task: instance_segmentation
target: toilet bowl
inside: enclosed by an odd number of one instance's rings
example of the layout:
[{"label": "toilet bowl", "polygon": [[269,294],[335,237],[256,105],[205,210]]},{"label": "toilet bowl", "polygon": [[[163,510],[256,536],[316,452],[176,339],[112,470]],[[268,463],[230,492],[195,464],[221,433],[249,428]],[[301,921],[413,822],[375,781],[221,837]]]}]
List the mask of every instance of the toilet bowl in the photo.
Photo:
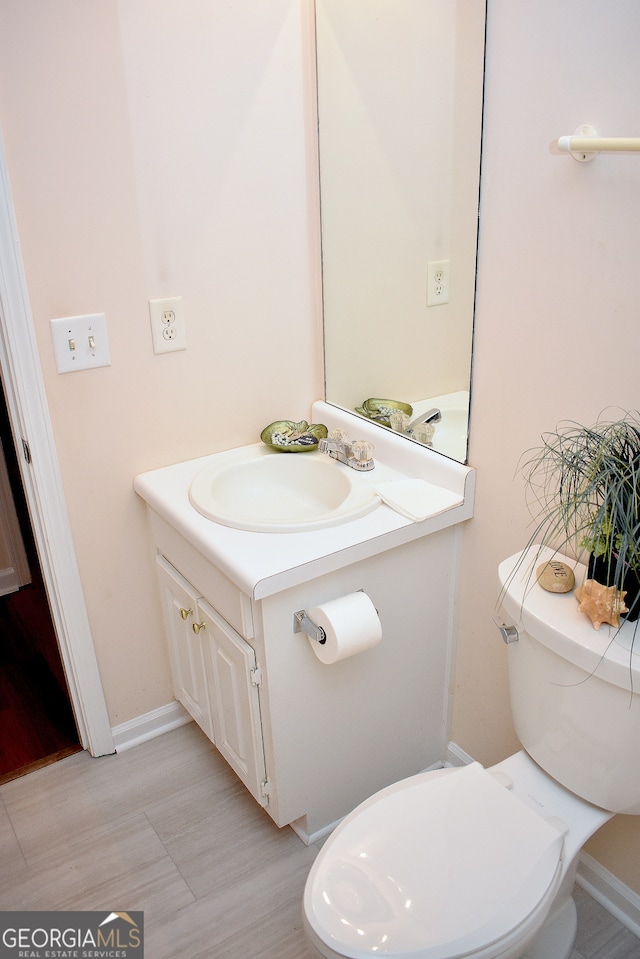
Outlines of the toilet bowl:
[{"label": "toilet bowl", "polygon": [[[514,720],[525,749],[487,770],[477,763],[422,773],[386,787],[353,810],[332,833],[316,858],[305,887],[303,910],[305,929],[318,954],[326,959],[509,959],[567,959],[572,950],[577,925],[572,893],[580,850],[589,837],[617,811],[640,811],[640,762],[634,753],[620,757],[619,741],[638,742],[640,722],[640,662],[627,659],[625,676],[605,661],[620,659],[620,645],[582,623],[574,597],[543,596],[539,586],[510,573],[518,556],[499,569],[509,593],[503,609],[520,615],[515,628],[518,640],[508,646]],[[601,664],[604,678],[597,675],[585,650]],[[559,619],[563,632],[546,627]]]},{"label": "toilet bowl", "polygon": [[571,946],[575,933],[575,913],[557,902],[583,842],[612,815],[581,800],[560,788],[523,751],[487,771],[478,764],[423,773],[387,787],[360,805],[337,827],[316,858],[305,888],[304,911],[306,933],[320,955],[329,959],[383,956],[410,959],[510,959],[521,956],[537,935],[555,904],[566,908],[564,940]]}]

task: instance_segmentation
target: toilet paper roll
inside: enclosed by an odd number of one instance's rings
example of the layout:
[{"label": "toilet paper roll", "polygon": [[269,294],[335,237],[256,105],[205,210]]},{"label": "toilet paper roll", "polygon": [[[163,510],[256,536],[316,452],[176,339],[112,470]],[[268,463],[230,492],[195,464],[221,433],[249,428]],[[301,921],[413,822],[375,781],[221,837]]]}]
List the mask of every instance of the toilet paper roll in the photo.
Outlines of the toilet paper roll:
[{"label": "toilet paper roll", "polygon": [[312,648],[318,659],[325,664],[331,664],[375,647],[380,641],[382,637],[381,623],[376,610],[370,598],[363,592],[359,591],[319,605],[309,610],[308,615],[311,621],[324,630],[327,639],[323,644],[309,638]]}]

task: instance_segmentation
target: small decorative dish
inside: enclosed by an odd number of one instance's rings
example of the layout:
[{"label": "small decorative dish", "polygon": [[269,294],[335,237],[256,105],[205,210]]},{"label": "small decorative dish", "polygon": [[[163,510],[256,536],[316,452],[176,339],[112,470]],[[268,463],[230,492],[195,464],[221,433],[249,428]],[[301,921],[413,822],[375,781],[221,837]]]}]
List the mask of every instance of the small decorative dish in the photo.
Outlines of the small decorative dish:
[{"label": "small decorative dish", "polygon": [[328,433],[326,426],[319,424],[308,424],[305,420],[295,423],[291,421],[277,421],[264,428],[261,434],[261,441],[272,449],[284,452],[305,452],[317,449],[319,440],[327,437]]},{"label": "small decorative dish", "polygon": [[355,408],[356,412],[368,418],[385,426],[390,426],[390,419],[391,414],[398,411],[403,412],[411,417],[413,413],[413,409],[411,405],[396,400],[370,398],[365,400],[361,407]]}]

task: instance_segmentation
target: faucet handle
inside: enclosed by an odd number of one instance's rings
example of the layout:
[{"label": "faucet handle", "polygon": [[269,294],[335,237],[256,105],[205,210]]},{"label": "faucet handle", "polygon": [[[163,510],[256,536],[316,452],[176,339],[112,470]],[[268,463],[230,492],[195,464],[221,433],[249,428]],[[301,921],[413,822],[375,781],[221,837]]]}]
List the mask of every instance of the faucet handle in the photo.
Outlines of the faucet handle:
[{"label": "faucet handle", "polygon": [[362,440],[355,440],[351,445],[351,455],[357,462],[362,463],[370,461],[375,448],[371,442]]},{"label": "faucet handle", "polygon": [[349,442],[348,433],[344,429],[336,428],[328,432],[328,439],[338,443],[348,444]]},{"label": "faucet handle", "polygon": [[410,423],[410,418],[408,414],[399,410],[392,413],[389,418],[390,426],[395,432],[406,433]]},{"label": "faucet handle", "polygon": [[427,423],[420,423],[415,426],[413,430],[413,437],[419,442],[423,444],[430,445],[432,444],[435,432],[435,425],[431,422]]}]

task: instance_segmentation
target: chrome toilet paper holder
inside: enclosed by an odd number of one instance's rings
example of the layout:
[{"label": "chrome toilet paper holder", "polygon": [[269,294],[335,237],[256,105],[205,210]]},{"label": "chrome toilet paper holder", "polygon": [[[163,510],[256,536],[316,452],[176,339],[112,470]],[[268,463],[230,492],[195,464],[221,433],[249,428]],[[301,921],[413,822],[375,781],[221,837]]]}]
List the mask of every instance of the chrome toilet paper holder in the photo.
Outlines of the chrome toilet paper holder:
[{"label": "chrome toilet paper holder", "polygon": [[294,613],[294,622],[293,629],[294,633],[303,632],[312,640],[322,645],[326,643],[326,634],[324,629],[311,621],[304,609]]}]

